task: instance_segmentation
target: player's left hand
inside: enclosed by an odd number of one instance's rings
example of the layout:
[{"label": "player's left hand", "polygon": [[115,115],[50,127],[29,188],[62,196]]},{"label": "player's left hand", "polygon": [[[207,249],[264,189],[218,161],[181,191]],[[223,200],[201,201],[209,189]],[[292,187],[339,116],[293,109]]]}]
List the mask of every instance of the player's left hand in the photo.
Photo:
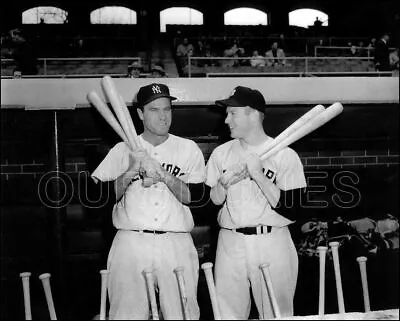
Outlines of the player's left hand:
[{"label": "player's left hand", "polygon": [[142,160],[140,169],[139,170],[140,174],[144,177],[151,178],[154,184],[162,180],[163,170],[160,163],[158,161],[151,157],[147,157]]},{"label": "player's left hand", "polygon": [[248,177],[249,177],[246,166],[244,163],[237,163],[232,166],[225,171],[222,175],[220,179],[221,185],[225,187],[226,189],[230,186],[235,184]]},{"label": "player's left hand", "polygon": [[251,153],[246,155],[243,159],[243,163],[244,163],[246,167],[250,177],[253,178],[261,174],[263,174],[263,166],[262,164],[259,156],[253,153]]}]

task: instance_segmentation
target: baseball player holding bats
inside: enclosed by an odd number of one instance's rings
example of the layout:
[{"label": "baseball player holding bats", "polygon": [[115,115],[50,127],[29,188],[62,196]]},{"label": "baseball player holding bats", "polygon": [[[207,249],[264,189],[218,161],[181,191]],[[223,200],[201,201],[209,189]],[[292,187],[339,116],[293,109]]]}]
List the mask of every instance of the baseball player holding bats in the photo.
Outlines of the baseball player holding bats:
[{"label": "baseball player holding bats", "polygon": [[[161,311],[164,319],[184,319],[178,284],[173,270],[178,266],[183,267],[187,302],[187,309],[191,319],[199,319],[199,309],[197,301],[197,288],[199,264],[197,252],[190,233],[194,226],[193,218],[189,206],[199,201],[204,193],[205,165],[203,154],[195,142],[169,133],[172,119],[172,100],[177,99],[170,95],[169,89],[166,85],[153,83],[140,88],[137,94],[137,113],[143,123],[144,131],[138,138],[137,148],[132,148],[125,142],[118,143],[110,151],[92,174],[93,178],[103,181],[115,181],[117,200],[112,212],[113,224],[118,230],[109,253],[107,268],[110,273],[108,286],[110,304],[109,319],[147,319],[149,315],[149,302],[146,290],[146,280],[143,271],[152,271],[155,285],[158,289]],[[142,177],[150,178],[150,184],[143,184]]]},{"label": "baseball player holding bats", "polygon": [[[222,205],[218,215],[218,222],[221,228],[219,234],[215,265],[215,280],[221,315],[222,319],[248,319],[251,305],[250,293],[251,289],[261,319],[274,318],[272,306],[260,269],[260,264],[268,264],[274,290],[281,315],[285,317],[293,315],[293,303],[298,271],[298,257],[288,227],[294,220],[306,187],[306,182],[302,164],[298,154],[287,146],[263,161],[259,157],[274,140],[265,133],[263,126],[265,99],[259,91],[247,87],[237,86],[228,99],[216,101],[217,105],[226,107],[226,117],[225,122],[229,127],[233,139],[217,147],[212,153],[206,167],[206,183],[211,189],[210,195],[213,202],[218,205]],[[243,166],[234,167],[240,162]],[[233,173],[230,169],[236,168]]]}]

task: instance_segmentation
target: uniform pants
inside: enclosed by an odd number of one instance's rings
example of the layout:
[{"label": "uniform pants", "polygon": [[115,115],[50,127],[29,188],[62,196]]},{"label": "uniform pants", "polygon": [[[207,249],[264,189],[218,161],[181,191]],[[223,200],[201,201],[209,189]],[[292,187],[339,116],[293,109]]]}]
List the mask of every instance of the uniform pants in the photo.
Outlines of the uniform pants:
[{"label": "uniform pants", "polygon": [[131,231],[119,230],[114,238],[108,259],[108,268],[110,272],[108,285],[109,289],[110,308],[109,315],[109,320],[148,319],[150,307],[143,270],[150,267],[153,271],[155,285],[158,290],[161,311],[164,319],[183,319],[183,312],[176,275],[173,270],[178,266],[184,267],[184,279],[188,305],[191,319],[196,320],[200,316],[197,300],[197,289],[199,264],[197,252],[190,233],[176,233],[154,234]]},{"label": "uniform pants", "polygon": [[246,235],[224,229],[220,230],[218,242],[215,266],[215,274],[216,290],[223,319],[248,319],[251,306],[250,287],[258,310],[260,319],[274,318],[272,306],[261,270],[259,266],[264,263],[270,263],[269,269],[275,294],[280,311],[283,317],[293,316],[293,300],[296,286],[298,270],[298,260],[297,253],[288,228],[276,228],[272,227],[271,233],[258,235]]}]

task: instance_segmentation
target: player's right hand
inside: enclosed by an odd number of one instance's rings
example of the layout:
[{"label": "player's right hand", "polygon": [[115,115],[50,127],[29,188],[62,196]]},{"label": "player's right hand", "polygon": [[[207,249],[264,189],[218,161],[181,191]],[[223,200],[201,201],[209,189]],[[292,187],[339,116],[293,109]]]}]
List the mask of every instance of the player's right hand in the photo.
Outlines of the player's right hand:
[{"label": "player's right hand", "polygon": [[225,171],[222,175],[220,179],[220,181],[221,185],[227,189],[230,186],[235,184],[248,177],[249,177],[249,175],[245,164],[243,163],[237,163],[232,166]]},{"label": "player's right hand", "polygon": [[146,157],[148,157],[148,155],[147,151],[141,148],[134,148],[129,155],[129,166],[127,171],[135,173],[135,174],[138,173],[141,166],[141,164]]}]

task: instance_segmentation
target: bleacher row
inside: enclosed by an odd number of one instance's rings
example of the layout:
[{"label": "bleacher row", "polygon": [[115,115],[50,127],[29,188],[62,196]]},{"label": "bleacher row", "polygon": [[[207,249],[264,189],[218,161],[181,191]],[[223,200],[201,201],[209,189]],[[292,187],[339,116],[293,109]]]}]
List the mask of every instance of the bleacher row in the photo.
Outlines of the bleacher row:
[{"label": "bleacher row", "polygon": [[[287,62],[284,66],[272,67],[265,66],[255,68],[247,65],[231,66],[225,66],[222,56],[215,59],[207,60],[193,59],[191,65],[184,68],[182,76],[204,76],[208,73],[269,73],[285,72],[290,73],[325,72],[373,72],[374,68],[372,60],[358,59],[345,59],[341,58],[319,59],[295,59],[286,58]],[[115,58],[112,60],[106,58],[93,60],[83,58],[78,60],[53,60],[50,58],[45,60],[39,60],[38,68],[39,70],[38,75],[42,76],[47,75],[80,75],[103,74],[119,74],[123,77],[126,73],[128,64],[130,63],[129,59],[121,59]],[[12,77],[14,67],[12,60],[2,60],[1,76]]]},{"label": "bleacher row", "polygon": [[339,72],[373,72],[375,69],[372,60],[350,59],[335,58],[327,59],[311,59],[306,61],[305,59],[292,59],[288,58],[287,63],[283,66],[266,66],[262,67],[240,66],[224,66],[212,65],[212,62],[206,65],[200,67],[195,65],[187,66],[184,67],[183,71],[185,75],[189,75],[193,77],[199,76],[203,76],[209,73],[280,73],[297,73],[320,72],[330,72],[334,73]]}]

